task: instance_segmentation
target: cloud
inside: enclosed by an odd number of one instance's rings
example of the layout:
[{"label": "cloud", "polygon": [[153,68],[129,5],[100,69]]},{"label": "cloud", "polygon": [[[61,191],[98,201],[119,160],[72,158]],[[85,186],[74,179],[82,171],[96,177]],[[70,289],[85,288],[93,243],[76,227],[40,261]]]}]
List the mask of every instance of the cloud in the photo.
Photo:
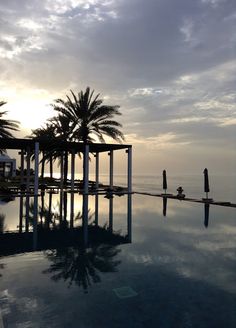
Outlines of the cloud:
[{"label": "cloud", "polygon": [[[135,136],[133,142],[137,144],[142,141],[155,148],[160,144],[172,150],[174,146],[200,145],[203,149],[229,143],[230,147],[235,140],[234,133],[236,114],[235,102],[236,64],[235,58],[236,42],[235,34],[236,26],[236,7],[234,0],[178,0],[149,0],[147,5],[143,0],[65,0],[48,1],[26,0],[19,1],[9,0],[0,2],[0,66],[1,72],[0,97],[7,100],[11,112],[17,116],[25,101],[27,107],[39,111],[39,105],[43,107],[42,112],[47,114],[42,116],[41,125],[48,114],[48,105],[57,97],[63,97],[71,88],[75,91],[82,89],[89,85],[104,96],[106,104],[121,104],[122,120],[125,135]],[[41,101],[34,95],[34,90],[45,90]],[[164,142],[161,136],[165,136]]]},{"label": "cloud", "polygon": [[167,133],[160,134],[156,136],[150,137],[144,139],[139,137],[135,134],[129,134],[125,136],[127,141],[128,142],[132,144],[136,144],[144,145],[147,149],[156,150],[175,148],[175,149],[180,146],[184,146],[190,144],[190,142],[186,140],[184,141],[183,142],[184,136],[179,135],[175,135],[174,133],[169,132]]}]

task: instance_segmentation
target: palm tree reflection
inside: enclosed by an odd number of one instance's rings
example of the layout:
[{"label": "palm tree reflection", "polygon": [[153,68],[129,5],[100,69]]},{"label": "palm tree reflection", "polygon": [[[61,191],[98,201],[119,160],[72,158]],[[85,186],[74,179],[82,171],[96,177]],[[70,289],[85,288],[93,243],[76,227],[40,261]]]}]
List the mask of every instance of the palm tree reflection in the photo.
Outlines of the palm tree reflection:
[{"label": "palm tree reflection", "polygon": [[0,214],[0,234],[3,233],[6,228],[5,223],[4,225],[5,219],[5,215],[1,213]]},{"label": "palm tree reflection", "polygon": [[49,268],[42,272],[46,274],[52,274],[51,279],[56,282],[62,280],[68,283],[68,288],[73,284],[83,288],[84,292],[88,294],[88,288],[92,286],[95,283],[101,282],[100,273],[116,272],[117,268],[121,261],[114,259],[120,251],[115,245],[96,245],[86,249],[85,248],[73,247],[51,250],[45,252],[46,258],[52,263]]},{"label": "palm tree reflection", "polygon": [[[0,263],[0,270],[1,270],[5,268],[5,264],[4,263]],[[0,277],[2,277],[2,274],[0,272]]]}]

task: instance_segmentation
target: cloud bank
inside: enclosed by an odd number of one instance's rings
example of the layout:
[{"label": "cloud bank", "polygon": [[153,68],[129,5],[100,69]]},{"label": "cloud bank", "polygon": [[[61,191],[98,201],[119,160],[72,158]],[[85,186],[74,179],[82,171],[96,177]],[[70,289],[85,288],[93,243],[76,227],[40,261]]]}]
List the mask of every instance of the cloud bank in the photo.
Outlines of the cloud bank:
[{"label": "cloud bank", "polygon": [[[235,172],[236,164],[236,93],[235,89],[236,81],[236,6],[235,1],[227,0],[158,0],[115,0],[44,0],[40,1],[34,0],[3,0],[0,4],[0,98],[6,100],[10,116],[21,121],[24,131],[43,123],[51,114],[50,103],[57,97],[62,97],[71,89],[76,91],[89,85],[102,95],[107,103],[121,105],[122,119],[127,142],[132,142],[135,147],[135,167],[138,173],[143,171],[142,156],[149,156],[150,160],[145,166],[150,173],[156,171],[156,165],[178,170],[188,170],[189,160],[194,171],[208,165],[216,172]],[[29,119],[33,112],[35,120]]]}]

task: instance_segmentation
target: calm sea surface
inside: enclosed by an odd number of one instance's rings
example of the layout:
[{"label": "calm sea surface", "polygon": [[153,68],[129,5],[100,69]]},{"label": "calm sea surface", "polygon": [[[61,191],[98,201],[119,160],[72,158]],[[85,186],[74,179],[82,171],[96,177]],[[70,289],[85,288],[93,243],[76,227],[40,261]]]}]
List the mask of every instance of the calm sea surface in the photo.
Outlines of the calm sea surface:
[{"label": "calm sea surface", "polygon": [[[176,189],[180,186],[182,186],[187,197],[193,197],[200,198],[205,197],[204,190],[204,180],[203,175],[190,175],[168,176],[167,179],[168,188],[167,192],[177,194]],[[210,190],[209,197],[210,197],[216,200],[225,201],[230,201],[236,203],[236,176],[215,176],[210,175],[209,178]],[[162,176],[157,176],[151,175],[147,176],[135,175],[133,177],[133,187],[134,191],[144,191],[148,192],[159,193],[163,192],[162,187]],[[114,184],[126,186],[126,176],[122,175],[117,175],[114,179]],[[101,180],[108,183],[108,176],[104,175],[101,175]]]},{"label": "calm sea surface", "polygon": [[[26,251],[27,235],[32,234],[32,199],[16,198],[8,203],[1,201],[0,206],[0,248],[0,327],[84,327],[89,328],[132,327],[195,328],[236,327],[236,209],[211,205],[207,207],[201,204],[168,199],[166,205],[161,198],[138,195],[132,195],[132,243],[126,241],[128,209],[127,195],[108,199],[101,195],[98,199],[98,223],[106,232],[112,219],[114,236],[121,236],[120,242],[102,242],[90,243],[87,249],[80,247],[76,240],[69,246],[56,239],[53,247],[38,246],[36,251]],[[46,194],[39,197],[39,221],[38,230],[43,235],[48,228],[57,232],[62,231],[68,244],[72,238],[68,231],[81,227],[82,196],[75,194],[73,223],[71,219],[71,194]],[[216,200],[236,202],[236,177],[210,177],[210,196]],[[188,197],[204,198],[203,185],[203,177],[191,176],[168,177],[168,192],[176,193],[176,188],[181,185]],[[162,185],[161,177],[149,176],[133,176],[133,190],[159,193]],[[94,225],[96,196],[89,196],[89,222]],[[123,176],[115,176],[114,184],[125,185],[127,179]],[[14,245],[1,243],[1,240],[14,240]],[[107,184],[107,176],[101,176],[101,181]],[[24,210],[20,216],[20,207]],[[27,224],[29,233],[25,233]],[[21,225],[22,232],[18,233]],[[29,215],[26,221],[27,210]]]}]

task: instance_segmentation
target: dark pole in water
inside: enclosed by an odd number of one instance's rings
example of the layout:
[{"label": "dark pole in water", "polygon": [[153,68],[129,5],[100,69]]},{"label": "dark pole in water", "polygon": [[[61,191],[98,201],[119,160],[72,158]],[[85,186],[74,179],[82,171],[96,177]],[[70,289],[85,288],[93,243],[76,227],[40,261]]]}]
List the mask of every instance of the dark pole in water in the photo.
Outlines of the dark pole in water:
[{"label": "dark pole in water", "polygon": [[206,198],[208,199],[208,192],[210,191],[209,184],[208,174],[208,170],[206,167],[203,172],[204,174],[204,190],[206,194]]},{"label": "dark pole in water", "polygon": [[167,206],[167,197],[163,197],[163,216],[166,216]]},{"label": "dark pole in water", "polygon": [[163,191],[164,189],[166,194],[167,186],[167,181],[166,170],[163,170]]},{"label": "dark pole in water", "polygon": [[204,224],[206,228],[208,227],[209,217],[209,212],[210,204],[206,203],[204,205]]}]

